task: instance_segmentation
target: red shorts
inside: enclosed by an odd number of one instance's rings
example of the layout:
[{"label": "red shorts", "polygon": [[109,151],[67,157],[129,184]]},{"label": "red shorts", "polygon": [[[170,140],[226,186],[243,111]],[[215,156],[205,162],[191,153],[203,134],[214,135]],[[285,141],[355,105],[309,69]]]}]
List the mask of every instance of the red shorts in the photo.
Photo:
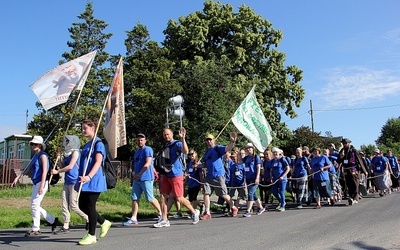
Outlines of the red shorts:
[{"label": "red shorts", "polygon": [[160,177],[160,189],[161,193],[165,195],[169,195],[172,191],[172,194],[176,197],[183,197],[184,193],[183,180],[183,174],[182,176],[172,177],[168,177],[164,175]]}]

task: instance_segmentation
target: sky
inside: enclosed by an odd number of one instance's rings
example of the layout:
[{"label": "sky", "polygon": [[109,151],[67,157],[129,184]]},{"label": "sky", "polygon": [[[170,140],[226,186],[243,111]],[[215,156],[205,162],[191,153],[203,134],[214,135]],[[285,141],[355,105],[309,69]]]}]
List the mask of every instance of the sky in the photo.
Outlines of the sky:
[{"label": "sky", "polygon": [[[300,107],[295,109],[299,117],[292,119],[284,116],[283,120],[292,131],[305,125],[324,136],[328,130],[332,136],[348,137],[354,146],[358,147],[375,143],[388,119],[399,117],[400,67],[400,0],[339,0],[335,1],[313,0],[304,1],[292,0],[251,0],[247,1],[225,0],[220,2],[233,5],[236,13],[240,5],[245,4],[271,23],[273,28],[282,30],[284,38],[277,49],[286,54],[285,66],[295,65],[303,71],[303,79],[300,83],[307,93]],[[68,30],[74,22],[82,22],[76,17],[84,12],[87,1],[77,0],[67,2],[50,0],[33,1],[29,0],[2,0],[2,5],[0,18],[2,39],[0,41],[1,94],[2,98],[0,125],[0,141],[11,135],[25,133],[27,122],[32,121],[32,115],[40,113],[35,105],[37,98],[28,86],[49,70],[57,66],[62,54],[70,49],[66,43],[71,40]],[[142,1],[120,0],[93,0],[94,17],[110,24],[104,32],[113,34],[106,48],[109,54],[125,54],[124,40],[128,31],[140,22],[148,28],[152,40],[159,42],[164,40],[163,30],[167,27],[167,22],[203,9],[203,0],[150,0]],[[311,117],[311,103],[313,112]]]}]

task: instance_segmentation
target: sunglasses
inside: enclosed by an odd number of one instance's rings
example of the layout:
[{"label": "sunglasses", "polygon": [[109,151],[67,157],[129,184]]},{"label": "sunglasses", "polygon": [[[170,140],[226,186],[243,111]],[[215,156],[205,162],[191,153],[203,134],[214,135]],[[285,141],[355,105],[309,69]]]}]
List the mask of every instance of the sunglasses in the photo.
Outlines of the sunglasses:
[{"label": "sunglasses", "polygon": [[213,139],[209,138],[206,138],[205,141],[211,141]]},{"label": "sunglasses", "polygon": [[189,153],[188,156],[192,156],[193,154],[194,153]]},{"label": "sunglasses", "polygon": [[35,143],[30,143],[31,146],[37,146],[41,144]]}]

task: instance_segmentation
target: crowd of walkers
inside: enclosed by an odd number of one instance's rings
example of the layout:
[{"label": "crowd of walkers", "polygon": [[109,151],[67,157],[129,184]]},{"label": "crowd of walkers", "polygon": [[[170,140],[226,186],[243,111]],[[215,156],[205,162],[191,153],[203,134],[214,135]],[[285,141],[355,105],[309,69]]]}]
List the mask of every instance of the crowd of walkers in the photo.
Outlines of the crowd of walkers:
[{"label": "crowd of walkers", "polygon": [[[249,143],[243,148],[236,147],[237,133],[230,133],[230,143],[226,146],[216,144],[216,138],[211,134],[207,134],[204,139],[208,150],[200,157],[195,149],[189,149],[185,139],[187,131],[182,127],[179,132],[179,140],[174,139],[173,131],[167,128],[162,131],[165,142],[164,150],[168,149],[168,159],[170,163],[170,171],[161,174],[159,180],[161,197],[158,201],[154,194],[154,182],[157,174],[154,168],[154,153],[152,148],[146,145],[147,137],[142,133],[137,134],[136,141],[138,148],[133,155],[133,178],[131,198],[132,203],[131,214],[123,224],[125,226],[135,226],[139,224],[138,214],[140,197],[144,194],[145,198],[154,207],[158,214],[158,221],[152,227],[157,228],[171,227],[168,214],[175,202],[178,212],[174,218],[182,217],[180,205],[187,207],[192,224],[212,218],[210,196],[214,194],[219,197],[218,203],[226,205],[227,216],[238,217],[241,202],[245,204],[240,216],[249,217],[262,214],[266,211],[273,209],[283,213],[287,208],[286,203],[291,201],[296,209],[301,209],[305,206],[312,206],[318,210],[325,205],[334,205],[347,198],[348,205],[357,204],[361,198],[371,192],[378,192],[381,197],[399,189],[399,163],[390,150],[384,155],[377,148],[372,156],[366,156],[352,146],[350,139],[343,139],[336,151],[336,145],[332,143],[325,150],[315,146],[311,151],[307,146],[295,148],[296,155],[288,156],[280,149],[274,146],[257,155],[255,145]],[[30,143],[35,154],[30,164],[33,186],[31,202],[33,225],[31,230],[24,235],[28,237],[40,235],[40,218],[43,217],[49,223],[54,234],[69,233],[70,209],[86,221],[86,234],[78,243],[82,245],[91,245],[96,243],[96,224],[100,224],[100,238],[104,238],[113,224],[101,216],[96,209],[96,203],[101,193],[107,190],[102,165],[106,156],[106,146],[95,134],[97,120],[89,119],[82,123],[82,133],[90,140],[80,150],[80,141],[77,135],[66,135],[63,141],[64,155],[58,170],[52,170],[53,174],[65,173],[65,181],[62,193],[62,206],[63,226],[57,229],[58,219],[41,207],[41,202],[48,188],[48,181],[46,175],[50,166],[48,155],[44,152],[45,144],[42,137],[36,135]],[[188,162],[181,156],[188,155]],[[18,182],[18,177],[14,180],[13,185]],[[202,202],[198,198],[201,192]],[[272,207],[271,202],[277,205]]]},{"label": "crowd of walkers", "polygon": [[[246,201],[246,208],[242,215],[249,218],[252,214],[259,215],[266,211],[275,198],[277,206],[273,208],[280,212],[286,211],[286,203],[290,199],[296,209],[301,209],[305,206],[313,207],[319,209],[326,205],[333,206],[345,199],[350,206],[358,203],[362,197],[369,193],[376,192],[383,196],[397,190],[399,186],[399,165],[397,159],[390,150],[383,154],[379,149],[374,149],[374,155],[368,156],[354,148],[349,139],[345,138],[340,143],[336,151],[336,144],[330,143],[326,149],[315,147],[310,151],[308,146],[296,148],[296,155],[286,156],[282,150],[276,147],[266,150],[260,154],[255,154],[255,148],[252,143],[248,143],[244,149],[235,148],[231,151],[227,151],[221,158],[225,173],[223,179],[226,187],[235,207],[239,207],[241,199]],[[202,176],[203,171],[194,168],[197,158],[189,162],[187,170],[188,174],[189,196],[192,202],[194,197],[190,190],[196,186],[199,193],[205,180]],[[210,219],[211,215],[208,210],[203,212],[201,219]],[[238,212],[230,212],[230,216],[236,216]],[[231,207],[230,203],[226,203],[228,211]],[[218,203],[222,204],[223,200],[219,199]],[[220,188],[216,184],[213,188]],[[194,200],[198,204],[198,200]]]}]

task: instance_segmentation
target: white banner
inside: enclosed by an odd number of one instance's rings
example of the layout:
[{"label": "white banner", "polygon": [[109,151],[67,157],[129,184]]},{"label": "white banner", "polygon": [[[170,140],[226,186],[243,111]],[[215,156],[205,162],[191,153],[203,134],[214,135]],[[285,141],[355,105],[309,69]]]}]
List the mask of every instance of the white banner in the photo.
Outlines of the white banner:
[{"label": "white banner", "polygon": [[255,84],[252,89],[235,112],[232,121],[236,127],[248,140],[252,142],[257,149],[261,152],[265,150],[272,140],[271,128],[263,113],[254,93]]},{"label": "white banner", "polygon": [[30,85],[30,87],[35,94],[46,111],[67,101],[72,91],[76,89],[81,90],[85,83],[97,51],[94,51],[87,54],[63,64],[56,67],[44,74],[40,78]]}]

